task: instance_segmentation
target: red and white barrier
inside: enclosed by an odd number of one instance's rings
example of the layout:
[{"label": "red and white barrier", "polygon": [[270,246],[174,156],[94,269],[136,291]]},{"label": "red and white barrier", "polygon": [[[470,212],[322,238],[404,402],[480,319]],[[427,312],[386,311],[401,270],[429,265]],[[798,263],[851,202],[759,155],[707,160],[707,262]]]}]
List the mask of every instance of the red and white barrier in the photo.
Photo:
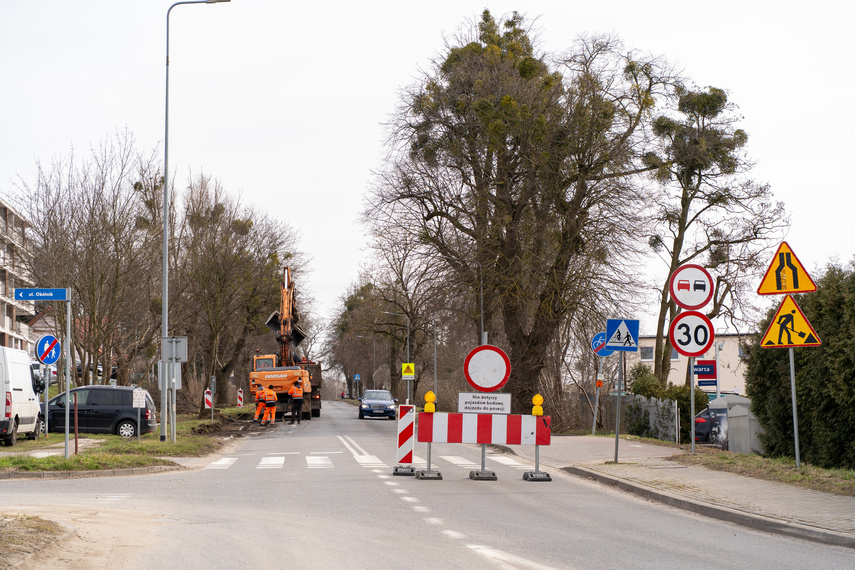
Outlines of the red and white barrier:
[{"label": "red and white barrier", "polygon": [[211,393],[210,389],[206,389],[205,392],[204,396],[205,400],[205,409],[212,409],[212,400]]},{"label": "red and white barrier", "polygon": [[237,394],[237,406],[241,408],[243,407],[243,391],[242,389],[238,389]]},{"label": "red and white barrier", "polygon": [[415,437],[414,439],[415,406],[411,405],[400,405],[398,409],[399,416],[398,420],[397,439],[397,463],[402,464],[413,464],[413,458]]},{"label": "red and white barrier", "polygon": [[454,413],[427,413],[423,412],[418,414],[417,438],[419,442],[522,445],[550,445],[551,435],[549,416],[490,414]]}]

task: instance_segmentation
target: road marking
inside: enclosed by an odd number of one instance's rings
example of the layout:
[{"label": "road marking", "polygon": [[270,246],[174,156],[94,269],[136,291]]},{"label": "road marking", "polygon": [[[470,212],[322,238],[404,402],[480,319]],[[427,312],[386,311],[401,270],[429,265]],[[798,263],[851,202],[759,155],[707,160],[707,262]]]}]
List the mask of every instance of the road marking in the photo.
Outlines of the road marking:
[{"label": "road marking", "polygon": [[435,517],[430,517],[423,519],[429,524],[435,525],[439,525],[443,524],[443,523],[442,519]]},{"label": "road marking", "polygon": [[225,457],[212,462],[204,469],[228,469],[237,461],[238,457]]},{"label": "road marking", "polygon": [[416,497],[408,496],[403,496],[399,497],[404,501],[413,503],[420,502]]},{"label": "road marking", "polygon": [[462,539],[466,538],[466,535],[458,531],[447,529],[442,530],[442,534],[450,538],[457,539]]},{"label": "road marking", "polygon": [[441,458],[459,467],[468,469],[476,467],[480,467],[480,464],[474,463],[469,460],[459,456],[441,456]]},{"label": "road marking", "polygon": [[360,463],[364,467],[383,467],[387,465],[384,462],[375,456],[369,455],[354,455],[354,457],[358,463]]},{"label": "road marking", "polygon": [[329,457],[325,456],[307,456],[306,461],[309,468],[332,468],[334,467]]},{"label": "road marking", "polygon": [[271,457],[263,457],[260,461],[256,468],[260,469],[269,468],[284,468],[285,458],[284,456],[273,456]]},{"label": "road marking", "polygon": [[412,508],[414,511],[422,513],[427,513],[432,511],[429,507],[421,505],[413,505]]},{"label": "road marking", "polygon": [[510,457],[502,456],[492,456],[488,455],[487,458],[503,465],[516,468],[517,469],[530,469],[531,466],[520,463],[515,459]]},{"label": "road marking", "polygon": [[309,453],[312,454],[321,454],[325,455],[334,454],[341,454],[344,452],[342,451],[329,451],[321,452],[313,451]]},{"label": "road marking", "polygon": [[505,568],[527,568],[549,570],[555,570],[554,568],[546,566],[541,563],[533,561],[499,550],[490,547],[479,545],[466,545],[467,547],[483,557],[488,559],[495,563],[500,567]]}]

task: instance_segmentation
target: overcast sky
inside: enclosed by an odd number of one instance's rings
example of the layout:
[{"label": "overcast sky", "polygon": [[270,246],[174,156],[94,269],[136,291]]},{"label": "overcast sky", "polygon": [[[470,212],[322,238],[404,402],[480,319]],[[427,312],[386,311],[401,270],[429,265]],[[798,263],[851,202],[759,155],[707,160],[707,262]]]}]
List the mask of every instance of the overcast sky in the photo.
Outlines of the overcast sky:
[{"label": "overcast sky", "polygon": [[[210,173],[245,203],[270,210],[302,233],[300,247],[312,258],[309,287],[324,318],[337,307],[337,299],[356,278],[366,239],[356,219],[372,172],[382,164],[386,122],[398,103],[400,90],[412,84],[464,22],[478,18],[486,6],[497,18],[516,9],[535,21],[541,48],[552,53],[568,49],[579,34],[616,33],[628,47],[666,57],[702,87],[710,85],[726,89],[745,117],[741,125],[749,134],[749,152],[756,162],[755,179],[768,183],[793,215],[787,242],[811,274],[834,258],[845,263],[855,255],[852,233],[853,183],[851,173],[855,116],[851,110],[854,3],[823,0],[797,5],[760,2],[612,1],[608,2],[435,0],[430,2],[235,0],[226,4],[177,6],[170,17],[170,90],[169,167],[177,176],[177,187],[184,188],[191,173]],[[166,14],[170,0],[0,0],[0,195],[12,196],[17,176],[33,182],[36,159],[46,163],[72,149],[81,156],[120,129],[132,131],[141,149],[163,149],[164,129]]]}]

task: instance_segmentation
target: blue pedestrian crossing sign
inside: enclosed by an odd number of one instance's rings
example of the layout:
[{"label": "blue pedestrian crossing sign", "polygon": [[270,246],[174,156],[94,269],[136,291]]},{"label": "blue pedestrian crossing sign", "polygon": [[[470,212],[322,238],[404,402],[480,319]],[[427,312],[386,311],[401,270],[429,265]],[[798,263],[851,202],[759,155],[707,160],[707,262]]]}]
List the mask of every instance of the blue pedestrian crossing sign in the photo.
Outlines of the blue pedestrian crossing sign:
[{"label": "blue pedestrian crossing sign", "polygon": [[353,379],[356,383],[357,382],[361,380],[361,378],[360,374],[355,374]]},{"label": "blue pedestrian crossing sign", "polygon": [[39,338],[36,344],[36,355],[39,361],[44,364],[49,365],[56,363],[59,358],[61,351],[60,343],[55,336],[47,334]]},{"label": "blue pedestrian crossing sign", "polygon": [[640,320],[618,319],[608,319],[606,329],[606,342],[605,347],[607,350],[636,352],[638,348],[639,326]]}]

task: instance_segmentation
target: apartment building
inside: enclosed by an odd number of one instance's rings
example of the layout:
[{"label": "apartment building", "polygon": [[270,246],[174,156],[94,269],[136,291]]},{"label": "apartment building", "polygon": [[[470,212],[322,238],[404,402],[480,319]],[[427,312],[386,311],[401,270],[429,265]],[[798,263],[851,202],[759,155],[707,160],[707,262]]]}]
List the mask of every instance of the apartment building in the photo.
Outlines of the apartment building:
[{"label": "apartment building", "polygon": [[24,262],[30,254],[26,237],[26,229],[28,224],[18,212],[4,200],[0,199],[0,346],[14,347],[32,353],[30,334],[28,323],[34,315],[34,304],[30,301],[15,301],[14,292],[16,288],[33,288],[33,282]]}]

